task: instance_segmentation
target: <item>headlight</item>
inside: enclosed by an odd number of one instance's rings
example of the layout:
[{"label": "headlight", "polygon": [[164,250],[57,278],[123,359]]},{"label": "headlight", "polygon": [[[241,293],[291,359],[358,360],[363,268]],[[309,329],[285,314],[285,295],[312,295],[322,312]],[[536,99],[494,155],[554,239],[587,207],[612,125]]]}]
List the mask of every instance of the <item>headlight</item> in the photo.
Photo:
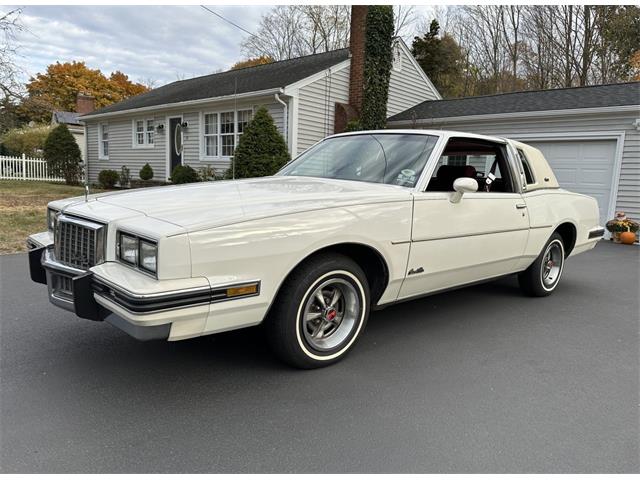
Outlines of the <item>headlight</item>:
[{"label": "headlight", "polygon": [[140,242],[140,249],[139,253],[140,261],[139,266],[143,269],[151,272],[156,273],[157,269],[157,244],[149,242],[145,240],[141,239]]},{"label": "headlight", "polygon": [[136,267],[142,270],[155,274],[157,271],[157,243],[150,240],[145,239],[118,231],[117,236],[117,255],[120,260],[128,264]]},{"label": "headlight", "polygon": [[133,236],[122,233],[119,233],[118,248],[118,255],[121,260],[132,265],[137,266],[138,252],[138,238]]},{"label": "headlight", "polygon": [[55,225],[57,220],[57,214],[60,213],[56,210],[48,207],[47,212],[47,227],[49,231],[49,232],[54,233],[55,229]]}]

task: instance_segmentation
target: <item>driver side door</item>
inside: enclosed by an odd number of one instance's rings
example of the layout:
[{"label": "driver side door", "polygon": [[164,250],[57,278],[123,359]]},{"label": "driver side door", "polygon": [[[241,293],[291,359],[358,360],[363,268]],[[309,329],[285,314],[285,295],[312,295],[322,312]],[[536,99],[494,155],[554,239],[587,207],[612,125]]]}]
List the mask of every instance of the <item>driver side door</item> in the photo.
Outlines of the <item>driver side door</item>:
[{"label": "driver side door", "polygon": [[[525,202],[515,186],[516,182],[511,173],[505,145],[485,141],[468,143],[463,139],[451,138],[436,166],[426,190],[415,194],[410,253],[406,277],[401,289],[399,298],[406,298],[479,281],[514,272],[525,248],[529,232],[529,220]],[[480,186],[479,192],[465,193],[459,203],[452,203],[453,182],[458,175],[475,178]],[[496,190],[487,189],[485,185],[490,172],[496,177],[492,184]]]}]

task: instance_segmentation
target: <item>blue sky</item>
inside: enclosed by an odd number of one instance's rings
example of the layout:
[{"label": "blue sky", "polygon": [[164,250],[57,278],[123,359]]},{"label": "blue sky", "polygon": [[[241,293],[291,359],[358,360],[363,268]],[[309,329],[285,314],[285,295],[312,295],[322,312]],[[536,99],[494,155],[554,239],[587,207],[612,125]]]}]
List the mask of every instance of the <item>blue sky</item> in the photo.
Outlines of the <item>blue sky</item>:
[{"label": "blue sky", "polygon": [[[59,61],[84,60],[90,68],[99,68],[106,73],[119,69],[136,81],[155,80],[158,85],[184,78],[207,74],[220,69],[226,69],[242,57],[240,44],[246,34],[196,5],[182,6],[23,6],[22,21],[28,31],[20,34],[18,39],[21,46],[19,64],[25,72],[25,77],[44,71],[47,65]],[[256,31],[262,14],[269,10],[269,6],[211,6],[214,10],[250,31]],[[16,7],[0,6],[1,13]]]}]

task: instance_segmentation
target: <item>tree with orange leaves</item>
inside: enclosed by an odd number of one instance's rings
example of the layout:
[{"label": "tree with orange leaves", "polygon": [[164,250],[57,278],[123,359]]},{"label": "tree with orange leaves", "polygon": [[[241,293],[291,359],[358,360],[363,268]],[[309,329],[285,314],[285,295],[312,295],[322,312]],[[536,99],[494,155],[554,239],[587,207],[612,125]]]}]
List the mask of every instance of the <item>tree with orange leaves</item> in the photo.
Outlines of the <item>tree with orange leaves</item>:
[{"label": "tree with orange leaves", "polygon": [[96,108],[100,108],[120,101],[131,96],[146,92],[148,88],[144,85],[131,81],[127,75],[119,71],[115,71],[108,78],[98,69],[91,69],[83,62],[72,61],[63,63],[57,62],[48,66],[45,73],[39,73],[29,81],[26,86],[28,97],[20,107],[30,120],[39,121],[48,121],[53,110],[74,111],[78,92],[94,96]]},{"label": "tree with orange leaves", "polygon": [[271,63],[275,60],[269,56],[264,55],[258,57],[250,58],[236,62],[231,68],[231,70],[234,70]]}]

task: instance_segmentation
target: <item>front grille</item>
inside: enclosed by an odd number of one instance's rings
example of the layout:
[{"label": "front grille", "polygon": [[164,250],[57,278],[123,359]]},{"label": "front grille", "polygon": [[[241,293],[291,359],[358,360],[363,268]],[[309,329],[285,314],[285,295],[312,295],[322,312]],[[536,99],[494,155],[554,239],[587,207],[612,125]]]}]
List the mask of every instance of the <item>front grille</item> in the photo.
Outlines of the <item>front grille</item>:
[{"label": "front grille", "polygon": [[60,262],[67,265],[85,270],[104,261],[104,241],[105,229],[104,225],[78,218],[61,215],[57,219],[55,231],[55,251],[56,259]]}]

